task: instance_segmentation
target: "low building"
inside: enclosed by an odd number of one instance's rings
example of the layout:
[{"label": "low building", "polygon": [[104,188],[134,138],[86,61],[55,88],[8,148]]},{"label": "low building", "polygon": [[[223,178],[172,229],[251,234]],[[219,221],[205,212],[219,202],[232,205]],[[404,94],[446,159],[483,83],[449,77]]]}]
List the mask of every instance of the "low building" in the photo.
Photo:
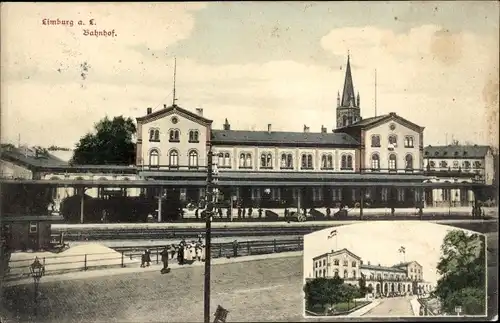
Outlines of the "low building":
[{"label": "low building", "polygon": [[313,266],[312,271],[315,279],[321,277],[328,278],[340,277],[347,283],[359,286],[359,280],[363,277],[366,282],[366,287],[371,287],[376,295],[389,295],[390,293],[403,294],[429,293],[432,289],[431,283],[425,281],[423,275],[422,267],[417,261],[404,262],[390,266],[372,265],[369,262],[365,264],[361,258],[349,250],[345,248],[340,250],[328,252],[313,258]]},{"label": "low building", "polygon": [[51,225],[57,223],[61,223],[65,220],[61,216],[57,215],[14,215],[10,216],[2,217],[2,224],[4,228],[8,233],[8,237],[5,238],[10,251],[22,251],[31,250],[35,251],[46,250],[50,250],[52,246]]}]

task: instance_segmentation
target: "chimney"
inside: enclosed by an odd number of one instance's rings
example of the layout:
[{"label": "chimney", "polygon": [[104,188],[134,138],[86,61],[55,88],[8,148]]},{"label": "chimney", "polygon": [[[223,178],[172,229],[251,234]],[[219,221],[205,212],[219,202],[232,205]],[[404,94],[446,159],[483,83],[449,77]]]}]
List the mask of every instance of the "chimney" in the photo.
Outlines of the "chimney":
[{"label": "chimney", "polygon": [[327,132],[327,128],[322,125],[321,128],[321,133],[326,134]]},{"label": "chimney", "polygon": [[268,133],[271,133],[272,131],[272,124],[268,124]]},{"label": "chimney", "polygon": [[149,107],[147,109],[147,115],[151,114],[152,113],[152,109],[153,108]]},{"label": "chimney", "polygon": [[201,108],[196,108],[196,111],[199,116],[203,117],[203,109]]},{"label": "chimney", "polygon": [[308,126],[304,125],[304,132],[307,133],[308,133],[310,128]]},{"label": "chimney", "polygon": [[227,118],[226,117],[225,122],[223,126],[223,129],[226,130],[230,130],[230,125]]}]

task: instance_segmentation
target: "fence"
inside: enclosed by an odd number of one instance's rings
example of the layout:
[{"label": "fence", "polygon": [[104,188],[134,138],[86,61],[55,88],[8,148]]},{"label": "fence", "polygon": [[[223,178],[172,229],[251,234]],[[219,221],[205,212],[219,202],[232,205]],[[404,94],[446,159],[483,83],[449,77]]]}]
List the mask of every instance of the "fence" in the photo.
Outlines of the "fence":
[{"label": "fence", "polygon": [[[141,257],[146,249],[151,250],[151,262],[157,264],[161,263],[161,253],[164,247],[134,246],[135,247],[115,248],[115,252],[80,254],[66,254],[46,256],[39,258],[45,268],[45,275],[58,274],[69,272],[118,267],[122,267],[138,266],[141,261]],[[213,243],[211,246],[211,258],[229,258],[254,255],[268,254],[291,251],[298,251],[303,250],[303,237],[293,239],[281,240],[245,241],[233,243]],[[30,266],[35,256],[24,259],[11,260],[9,264],[10,270],[6,276],[6,280],[30,276]]]}]

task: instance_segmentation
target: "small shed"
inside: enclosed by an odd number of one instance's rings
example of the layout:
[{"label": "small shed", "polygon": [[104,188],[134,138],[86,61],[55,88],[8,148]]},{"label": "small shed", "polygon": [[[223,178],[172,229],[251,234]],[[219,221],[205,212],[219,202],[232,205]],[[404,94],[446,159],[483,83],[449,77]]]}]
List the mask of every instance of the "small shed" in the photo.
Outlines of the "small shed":
[{"label": "small shed", "polygon": [[7,244],[9,245],[9,249],[13,251],[33,250],[34,251],[47,250],[51,249],[51,225],[54,223],[60,223],[64,222],[64,218],[59,215],[10,215],[2,218],[2,225],[8,230]]}]

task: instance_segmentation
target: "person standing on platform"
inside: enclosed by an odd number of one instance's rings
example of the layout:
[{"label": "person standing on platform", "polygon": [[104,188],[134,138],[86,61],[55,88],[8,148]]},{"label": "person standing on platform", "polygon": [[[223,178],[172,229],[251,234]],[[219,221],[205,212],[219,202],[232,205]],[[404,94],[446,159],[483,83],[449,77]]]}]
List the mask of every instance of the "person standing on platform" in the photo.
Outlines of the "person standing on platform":
[{"label": "person standing on platform", "polygon": [[238,214],[238,219],[241,219],[242,214],[242,210],[239,206],[238,208],[238,212],[237,210]]},{"label": "person standing on platform", "polygon": [[228,220],[232,219],[231,218],[231,209],[229,208],[227,208],[226,215]]},{"label": "person standing on platform", "polygon": [[184,263],[184,244],[181,243],[179,246],[178,252],[177,255],[179,265],[183,265]]},{"label": "person standing on platform", "polygon": [[168,265],[169,251],[167,246],[166,246],[161,253],[161,259],[163,266],[163,267],[161,270],[162,273],[164,273],[168,271]]},{"label": "person standing on platform", "polygon": [[260,220],[262,218],[262,214],[263,212],[262,208],[259,208],[258,211],[258,216]]},{"label": "person standing on platform", "polygon": [[151,253],[149,249],[146,249],[145,254],[146,258],[145,256],[146,266],[148,267],[150,266],[151,260]]},{"label": "person standing on platform", "polygon": [[242,218],[245,219],[246,209],[247,208],[243,208],[242,211]]}]

